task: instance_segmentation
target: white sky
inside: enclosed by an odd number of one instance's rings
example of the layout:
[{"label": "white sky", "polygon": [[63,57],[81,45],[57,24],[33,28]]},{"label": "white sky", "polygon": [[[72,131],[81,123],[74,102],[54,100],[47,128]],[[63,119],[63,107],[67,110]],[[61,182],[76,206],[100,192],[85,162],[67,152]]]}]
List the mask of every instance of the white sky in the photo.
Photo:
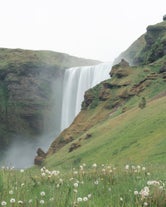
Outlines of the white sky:
[{"label": "white sky", "polygon": [[100,60],[103,61],[111,61],[123,51],[129,47],[139,36],[146,32],[146,26],[157,23],[162,21],[162,17],[166,14],[166,0],[105,0],[0,0],[0,47],[29,49],[40,50],[49,50],[67,53],[75,56]]}]

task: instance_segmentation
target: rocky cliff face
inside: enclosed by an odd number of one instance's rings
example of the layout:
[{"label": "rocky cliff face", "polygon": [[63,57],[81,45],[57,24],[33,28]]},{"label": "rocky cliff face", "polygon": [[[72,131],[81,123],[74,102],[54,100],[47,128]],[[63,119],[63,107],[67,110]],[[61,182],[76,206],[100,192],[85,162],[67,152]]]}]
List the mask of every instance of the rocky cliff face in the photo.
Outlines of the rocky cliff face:
[{"label": "rocky cliff face", "polygon": [[163,22],[153,25],[147,27],[147,32],[135,41],[127,50],[122,53],[121,53],[119,57],[115,59],[114,64],[116,64],[123,58],[127,60],[132,65],[140,65],[140,64],[144,65],[150,63],[151,63],[162,57],[166,54],[166,21],[163,21]]},{"label": "rocky cliff face", "polygon": [[1,149],[10,144],[14,136],[20,135],[23,136],[36,137],[40,136],[43,132],[48,133],[52,128],[56,131],[59,127],[59,114],[56,120],[57,111],[60,110],[61,100],[61,93],[64,69],[73,66],[94,64],[99,62],[74,57],[64,54],[45,51],[32,51],[16,49],[17,50],[4,49],[0,49],[0,135]]}]

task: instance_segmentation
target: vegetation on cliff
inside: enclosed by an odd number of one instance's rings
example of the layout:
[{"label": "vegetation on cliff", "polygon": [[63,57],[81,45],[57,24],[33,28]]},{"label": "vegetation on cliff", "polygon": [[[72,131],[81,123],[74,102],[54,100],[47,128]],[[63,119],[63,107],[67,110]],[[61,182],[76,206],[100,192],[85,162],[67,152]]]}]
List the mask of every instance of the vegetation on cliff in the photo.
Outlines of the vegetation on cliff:
[{"label": "vegetation on cliff", "polygon": [[[0,122],[1,120],[0,129],[0,134],[1,150],[10,145],[10,144],[14,138],[19,136],[24,137],[33,137],[40,136],[44,130],[47,134],[50,129],[51,117],[56,115],[57,111],[59,110],[60,100],[61,99],[60,94],[61,86],[63,78],[64,69],[75,66],[96,64],[98,61],[91,60],[74,57],[66,54],[48,51],[36,51],[16,49],[9,49],[1,48],[0,51]],[[55,104],[54,95],[59,102],[54,108],[54,113],[52,110]],[[58,120],[53,127],[54,129],[58,129]]]},{"label": "vegetation on cliff", "polygon": [[138,65],[142,64],[143,65],[151,63],[165,56],[166,54],[166,21],[163,21],[163,22],[153,25],[147,27],[147,32],[135,41],[127,50],[120,54],[120,56],[114,61],[115,65],[117,63],[123,58],[130,62],[131,65]]},{"label": "vegetation on cliff", "polygon": [[[83,162],[92,162],[99,161],[101,164],[105,159],[114,163],[125,163],[127,160],[131,162],[144,163],[155,162],[163,164],[165,163],[164,155],[166,146],[165,138],[166,118],[164,114],[165,107],[166,83],[166,56],[163,41],[166,33],[166,29],[165,21],[156,25],[148,27],[147,32],[139,41],[134,43],[138,49],[137,51],[135,47],[135,53],[140,61],[138,61],[136,66],[130,66],[128,62],[123,58],[120,63],[113,66],[110,72],[111,78],[103,82],[85,93],[84,100],[82,104],[82,110],[68,129],[64,130],[54,141],[49,148],[44,164],[50,166],[56,166],[58,165],[68,167],[72,165],[78,165]],[[133,46],[128,51],[128,55],[133,52]],[[160,47],[163,55],[158,55]],[[152,39],[151,44],[149,41],[149,35]],[[157,37],[161,40],[153,41]],[[133,56],[135,62],[137,57]],[[149,58],[154,55],[154,59]],[[156,50],[152,50],[155,46]],[[157,36],[154,31],[157,31]],[[142,59],[140,58],[142,54]]]}]

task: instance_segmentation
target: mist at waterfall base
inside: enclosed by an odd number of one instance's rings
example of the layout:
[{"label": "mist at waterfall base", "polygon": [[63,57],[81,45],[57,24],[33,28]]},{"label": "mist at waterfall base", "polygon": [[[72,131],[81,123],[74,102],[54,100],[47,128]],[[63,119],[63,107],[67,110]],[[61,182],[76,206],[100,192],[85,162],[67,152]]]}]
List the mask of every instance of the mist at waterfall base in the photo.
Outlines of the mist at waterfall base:
[{"label": "mist at waterfall base", "polygon": [[41,136],[35,139],[19,136],[13,137],[13,142],[10,146],[4,153],[4,158],[0,164],[2,166],[13,166],[16,168],[24,168],[31,167],[34,163],[34,159],[36,155],[36,152],[39,147],[46,151],[47,151],[51,143],[60,133],[62,131],[70,125],[81,109],[81,104],[84,98],[85,91],[103,81],[109,78],[109,73],[111,69],[112,65],[111,63],[103,63],[98,65],[93,66],[75,67],[66,69],[64,74],[63,83],[61,79],[57,79],[52,83],[53,91],[52,96],[53,104],[50,115],[45,119],[46,125],[44,132]]}]

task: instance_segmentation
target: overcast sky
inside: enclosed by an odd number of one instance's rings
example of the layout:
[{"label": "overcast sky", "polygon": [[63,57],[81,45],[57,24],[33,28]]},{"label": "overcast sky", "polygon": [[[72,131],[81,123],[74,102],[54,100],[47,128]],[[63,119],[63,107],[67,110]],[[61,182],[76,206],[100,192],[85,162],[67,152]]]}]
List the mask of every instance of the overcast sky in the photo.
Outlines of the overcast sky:
[{"label": "overcast sky", "polygon": [[148,26],[162,21],[163,15],[166,14],[166,0],[114,0],[115,1],[109,0],[0,0],[0,47],[11,48],[33,49],[36,50],[49,50],[67,53],[71,55],[105,61],[111,61],[123,51],[129,47],[131,43],[141,35],[146,32],[146,27]]}]

